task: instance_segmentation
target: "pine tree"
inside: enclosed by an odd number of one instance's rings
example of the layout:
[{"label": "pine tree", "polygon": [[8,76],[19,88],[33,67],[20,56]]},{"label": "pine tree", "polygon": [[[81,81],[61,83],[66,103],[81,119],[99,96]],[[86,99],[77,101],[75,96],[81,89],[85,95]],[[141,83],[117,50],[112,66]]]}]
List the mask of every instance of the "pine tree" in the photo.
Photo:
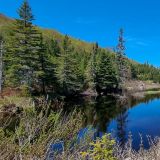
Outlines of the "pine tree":
[{"label": "pine tree", "polygon": [[94,60],[93,56],[94,58],[93,54],[92,54],[88,62],[88,64],[86,68],[85,75],[85,82],[88,90],[89,89],[90,89],[94,91],[96,90],[95,74],[94,62]]},{"label": "pine tree", "polygon": [[46,94],[48,92],[47,89],[47,88],[50,89],[50,86],[54,84],[55,84],[55,65],[52,61],[51,55],[48,54],[47,50],[47,46],[43,39],[42,33],[40,37],[39,49],[38,53],[37,64],[34,69],[35,70],[34,83],[36,85],[37,91],[38,89],[40,93]]},{"label": "pine tree", "polygon": [[88,64],[86,68],[85,75],[85,82],[88,90],[89,89],[93,91],[96,92],[96,86],[97,88],[96,81],[96,57],[98,50],[98,43],[97,43],[93,45],[93,49],[89,59],[88,62]]},{"label": "pine tree", "polygon": [[124,32],[122,28],[121,27],[119,34],[119,36],[117,48],[117,53],[116,51],[117,55],[117,63],[119,75],[119,83],[121,87],[123,86],[126,80],[127,74],[126,60],[125,55],[125,47],[124,45],[125,41],[123,36]]},{"label": "pine tree", "polygon": [[67,95],[75,94],[79,92],[81,92],[80,91],[82,87],[82,78],[80,72],[79,63],[77,60],[76,55],[76,51],[75,53],[73,46],[72,48],[71,42],[68,36],[66,35],[63,42],[63,52],[59,58],[57,66],[57,71],[56,69],[57,75],[57,77],[60,85],[62,89],[64,94]]},{"label": "pine tree", "polygon": [[61,52],[61,49],[59,45],[57,40],[53,39],[52,38],[49,42],[48,40],[47,49],[48,54],[52,55],[53,56],[60,56]]},{"label": "pine tree", "polygon": [[117,79],[117,75],[115,65],[114,66],[113,61],[111,57],[111,56],[108,55],[110,54],[103,51],[100,54],[100,58],[97,69],[97,76],[96,81],[97,79],[97,85],[103,90],[116,88],[118,82]]},{"label": "pine tree", "polygon": [[27,85],[28,87],[32,87],[32,86],[34,79],[34,68],[36,68],[38,56],[40,39],[40,34],[37,30],[36,27],[33,26],[32,22],[34,19],[31,9],[27,0],[24,0],[24,1],[18,12],[20,18],[16,20],[14,30],[14,43],[12,43],[10,47],[13,48],[9,51],[11,52],[10,57],[12,61],[11,66],[8,71],[11,72],[12,78],[16,80],[12,80],[18,84],[18,85],[23,84]]},{"label": "pine tree", "polygon": [[38,88],[36,89],[41,88],[38,90],[42,90],[39,92],[42,92],[44,95],[46,91],[45,88],[45,76],[46,72],[45,74],[46,64],[47,59],[46,54],[46,49],[43,41],[43,37],[41,33],[40,39],[39,50],[38,54],[39,52],[39,56],[37,58],[37,66],[35,66],[34,70],[35,70],[34,81],[33,85],[34,85]]}]

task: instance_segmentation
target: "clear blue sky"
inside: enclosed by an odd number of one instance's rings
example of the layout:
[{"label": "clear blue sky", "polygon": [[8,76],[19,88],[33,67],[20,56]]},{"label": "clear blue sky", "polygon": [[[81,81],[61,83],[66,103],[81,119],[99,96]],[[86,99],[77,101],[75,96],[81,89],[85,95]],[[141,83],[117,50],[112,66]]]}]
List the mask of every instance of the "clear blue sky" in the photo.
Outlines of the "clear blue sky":
[{"label": "clear blue sky", "polygon": [[[144,62],[147,61],[152,64],[156,66],[160,66],[160,0],[29,0],[31,6],[36,19],[34,23],[43,27],[56,29],[58,31],[89,42],[93,42],[98,41],[102,47],[114,47],[117,42],[118,31],[120,27],[123,27],[125,31],[125,36],[127,49],[126,52],[128,57],[140,62]],[[18,16],[16,11],[22,2],[22,0],[1,0],[0,5],[0,12],[13,18]]]}]

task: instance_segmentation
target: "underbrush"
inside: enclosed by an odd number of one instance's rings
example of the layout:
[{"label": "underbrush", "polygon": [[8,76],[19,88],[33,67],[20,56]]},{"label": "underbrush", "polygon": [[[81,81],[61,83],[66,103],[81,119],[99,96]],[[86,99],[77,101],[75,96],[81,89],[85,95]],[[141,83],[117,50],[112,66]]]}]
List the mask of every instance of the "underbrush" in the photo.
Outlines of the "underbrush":
[{"label": "underbrush", "polygon": [[118,160],[160,160],[160,138],[158,137],[157,137],[153,139],[151,137],[147,136],[149,145],[149,149],[144,149],[143,142],[143,140],[141,136],[140,135],[141,139],[140,148],[138,151],[133,150],[132,143],[132,139],[130,136],[128,142],[124,145],[126,146],[122,148],[119,144],[116,144],[115,148],[114,146],[114,151],[115,155],[114,155],[117,159]]},{"label": "underbrush", "polygon": [[[20,121],[17,123],[15,123],[15,130],[12,131],[8,129],[9,123],[13,120],[11,119],[8,124],[2,127],[1,125],[0,134],[0,159],[44,159],[47,155],[47,151],[51,144],[53,144],[58,141],[63,141],[64,143],[64,148],[68,148],[76,139],[76,137],[81,127],[82,129],[82,118],[81,114],[75,111],[74,112],[67,115],[63,113],[60,111],[56,113],[57,112],[52,112],[49,116],[44,114],[43,112],[37,113],[34,107],[29,107],[23,111],[23,114],[16,116],[20,116]],[[64,151],[67,152],[67,150]]]}]

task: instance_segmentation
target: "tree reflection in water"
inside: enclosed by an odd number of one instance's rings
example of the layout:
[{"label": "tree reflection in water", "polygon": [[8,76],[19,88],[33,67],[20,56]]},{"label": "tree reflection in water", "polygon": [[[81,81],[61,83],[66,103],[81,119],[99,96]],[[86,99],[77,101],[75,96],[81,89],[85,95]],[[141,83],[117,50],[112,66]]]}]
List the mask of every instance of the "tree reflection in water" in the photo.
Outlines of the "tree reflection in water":
[{"label": "tree reflection in water", "polygon": [[[94,135],[98,136],[102,136],[101,135],[107,132],[111,132],[113,127],[114,128],[113,132],[113,136],[119,141],[123,147],[128,137],[127,124],[128,123],[129,109],[133,107],[138,105],[140,103],[148,103],[156,98],[160,98],[160,94],[152,94],[150,95],[146,95],[145,97],[141,98],[136,98],[132,96],[128,96],[127,100],[123,103],[116,98],[112,96],[96,97],[85,98],[81,98],[75,101],[68,101],[66,107],[68,110],[69,106],[73,106],[81,110],[84,116],[83,121],[84,119],[84,128],[88,125],[93,125],[95,129],[96,127],[97,133]],[[112,126],[113,124],[112,124],[114,120],[114,126]]]}]

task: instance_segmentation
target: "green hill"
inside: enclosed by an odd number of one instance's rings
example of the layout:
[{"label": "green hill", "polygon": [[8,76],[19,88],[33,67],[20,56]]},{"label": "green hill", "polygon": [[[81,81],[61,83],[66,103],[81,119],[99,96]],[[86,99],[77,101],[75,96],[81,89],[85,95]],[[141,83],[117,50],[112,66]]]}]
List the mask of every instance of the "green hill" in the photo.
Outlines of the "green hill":
[{"label": "green hill", "polygon": [[[39,27],[38,27],[45,37],[46,38],[52,39],[53,38],[57,40],[57,41],[61,43],[63,40],[65,35],[62,34],[57,31],[49,29],[43,29]],[[13,24],[14,23],[14,19],[12,19],[4,15],[5,14],[0,13],[0,31],[3,32],[7,32]],[[92,43],[88,43],[74,38],[70,37],[73,44],[78,50],[80,49],[84,49],[86,51],[90,51],[92,49],[93,45]]]},{"label": "green hill", "polygon": [[[40,28],[40,29],[45,37],[48,38],[54,38],[58,40],[58,42],[62,42],[64,38],[64,35],[54,30],[48,29],[44,29]],[[92,43],[88,43],[74,38],[70,37],[73,45],[78,49],[82,49],[82,48],[87,51],[91,51],[91,50],[93,46],[93,45]]]}]

